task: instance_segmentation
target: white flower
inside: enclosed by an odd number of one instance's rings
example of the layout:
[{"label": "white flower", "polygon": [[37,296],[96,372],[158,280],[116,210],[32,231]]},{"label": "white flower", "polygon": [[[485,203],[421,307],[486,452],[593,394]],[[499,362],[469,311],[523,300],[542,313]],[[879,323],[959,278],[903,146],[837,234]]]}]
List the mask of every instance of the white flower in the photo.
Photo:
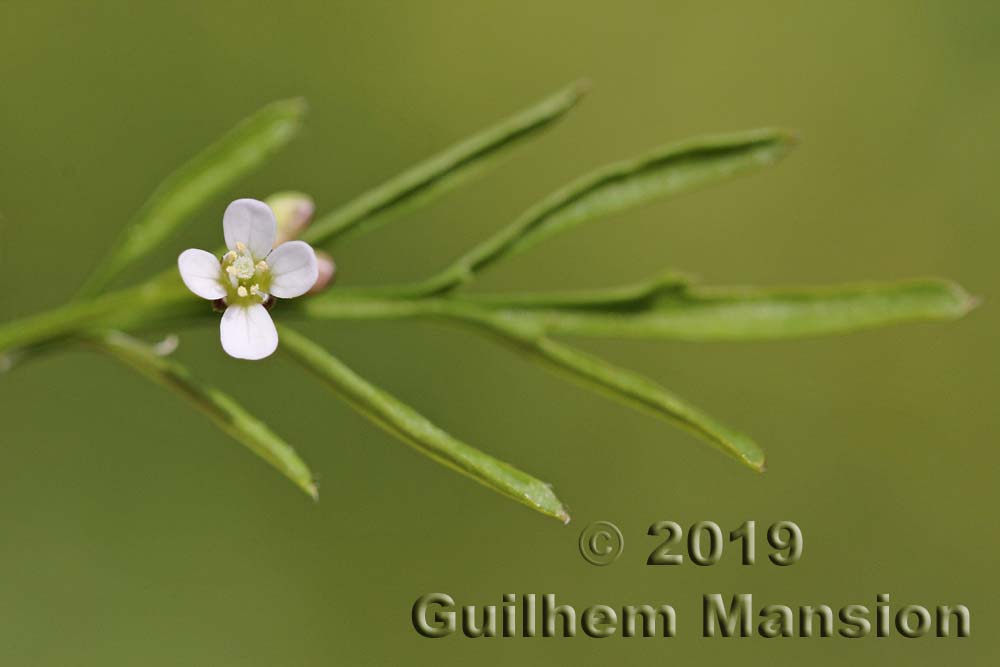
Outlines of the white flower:
[{"label": "white flower", "polygon": [[186,249],[178,258],[178,266],[183,283],[196,295],[209,300],[224,300],[226,308],[220,323],[221,344],[226,353],[237,358],[255,360],[265,358],[275,351],[278,341],[277,331],[265,305],[271,306],[272,297],[291,298],[305,294],[316,283],[318,275],[317,259],[313,247],[302,241],[288,241],[272,249],[276,239],[277,227],[274,213],[265,203],[252,199],[239,199],[228,205],[223,218],[224,237],[229,250],[220,260],[210,253],[199,249]]}]

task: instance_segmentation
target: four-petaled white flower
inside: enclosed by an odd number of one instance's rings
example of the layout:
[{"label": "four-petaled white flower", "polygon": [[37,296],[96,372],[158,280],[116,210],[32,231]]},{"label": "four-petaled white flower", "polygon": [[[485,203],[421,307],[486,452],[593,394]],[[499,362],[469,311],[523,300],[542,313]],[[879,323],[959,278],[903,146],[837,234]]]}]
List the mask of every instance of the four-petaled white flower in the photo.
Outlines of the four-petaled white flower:
[{"label": "four-petaled white flower", "polygon": [[210,300],[223,300],[226,307],[220,323],[221,344],[226,353],[237,358],[255,360],[269,356],[277,348],[278,334],[266,307],[271,305],[272,297],[291,298],[305,294],[317,281],[318,272],[316,255],[312,247],[303,241],[288,241],[273,249],[278,227],[274,214],[268,204],[252,199],[239,199],[228,205],[223,218],[224,238],[229,251],[220,260],[210,253],[199,249],[187,249],[178,257],[178,266],[183,283],[197,296]]}]

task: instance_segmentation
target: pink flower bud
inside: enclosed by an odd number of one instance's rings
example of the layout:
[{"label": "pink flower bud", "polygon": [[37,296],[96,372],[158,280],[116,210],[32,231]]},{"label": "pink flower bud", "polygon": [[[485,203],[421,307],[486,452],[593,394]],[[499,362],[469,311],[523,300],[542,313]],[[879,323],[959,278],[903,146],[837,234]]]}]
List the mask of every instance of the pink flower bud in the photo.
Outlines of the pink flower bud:
[{"label": "pink flower bud", "polygon": [[315,294],[321,292],[330,286],[334,281],[336,273],[336,266],[334,261],[330,255],[322,251],[315,251],[317,261],[318,275],[317,281],[307,294]]}]

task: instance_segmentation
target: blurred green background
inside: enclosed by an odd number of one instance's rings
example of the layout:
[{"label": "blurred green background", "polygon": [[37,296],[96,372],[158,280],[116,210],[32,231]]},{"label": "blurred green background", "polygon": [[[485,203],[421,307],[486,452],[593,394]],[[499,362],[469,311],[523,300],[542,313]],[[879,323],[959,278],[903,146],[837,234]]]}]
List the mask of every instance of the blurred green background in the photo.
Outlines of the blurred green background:
[{"label": "blurred green background", "polygon": [[[768,452],[770,472],[757,476],[677,430],[601,398],[466,332],[429,323],[319,323],[305,328],[355,368],[464,439],[553,483],[575,519],[565,528],[428,461],[367,423],[282,356],[251,365],[222,355],[214,329],[184,331],[178,357],[252,407],[293,443],[322,479],[318,506],[171,394],[91,350],[61,352],[0,377],[0,665],[634,664],[651,659],[747,664],[987,664],[996,653],[997,449],[997,248],[996,157],[1000,142],[1000,6],[986,2],[705,3],[701,2],[36,3],[0,2],[0,268],[4,321],[67,299],[158,180],[240,119],[272,99],[304,94],[312,107],[305,134],[261,171],[207,209],[147,265],[157,271],[185,247],[215,247],[227,200],[290,188],[311,192],[324,211],[574,79],[591,77],[593,93],[568,120],[473,184],[392,225],[334,248],[342,285],[421,278],[567,180],[604,163],[692,134],[773,125],[799,128],[804,143],[777,168],[580,229],[501,264],[476,289],[562,288],[620,284],[672,267],[697,273],[708,283],[816,283],[938,275],[956,279],[986,303],[964,320],[798,342],[706,345],[584,341],[581,345],[657,379],[759,441]],[[461,603],[498,604],[503,592],[552,592],[577,606],[670,601],[679,611],[678,639],[427,640],[410,626],[410,606],[421,593],[448,592]],[[971,640],[700,639],[701,594],[754,592],[756,604],[867,604],[884,591],[897,603],[963,603],[973,611]],[[655,541],[644,530],[659,519],[717,521],[726,531],[745,521],[795,520],[806,534],[804,560],[792,568],[738,566],[734,550],[715,568],[644,566]],[[577,553],[578,530],[597,519],[616,521],[626,535],[625,555],[609,568],[590,567]]]}]

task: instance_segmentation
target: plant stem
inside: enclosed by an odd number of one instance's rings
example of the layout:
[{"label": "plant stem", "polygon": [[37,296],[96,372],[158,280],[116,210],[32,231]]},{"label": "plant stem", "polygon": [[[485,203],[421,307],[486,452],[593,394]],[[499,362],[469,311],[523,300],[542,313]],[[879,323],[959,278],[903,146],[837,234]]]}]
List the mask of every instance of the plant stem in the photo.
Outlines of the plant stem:
[{"label": "plant stem", "polygon": [[179,283],[175,286],[160,280],[113,292],[89,300],[72,302],[45,312],[10,322],[0,326],[0,353],[55,342],[78,334],[117,316],[130,315],[161,308],[186,301],[190,296]]}]

